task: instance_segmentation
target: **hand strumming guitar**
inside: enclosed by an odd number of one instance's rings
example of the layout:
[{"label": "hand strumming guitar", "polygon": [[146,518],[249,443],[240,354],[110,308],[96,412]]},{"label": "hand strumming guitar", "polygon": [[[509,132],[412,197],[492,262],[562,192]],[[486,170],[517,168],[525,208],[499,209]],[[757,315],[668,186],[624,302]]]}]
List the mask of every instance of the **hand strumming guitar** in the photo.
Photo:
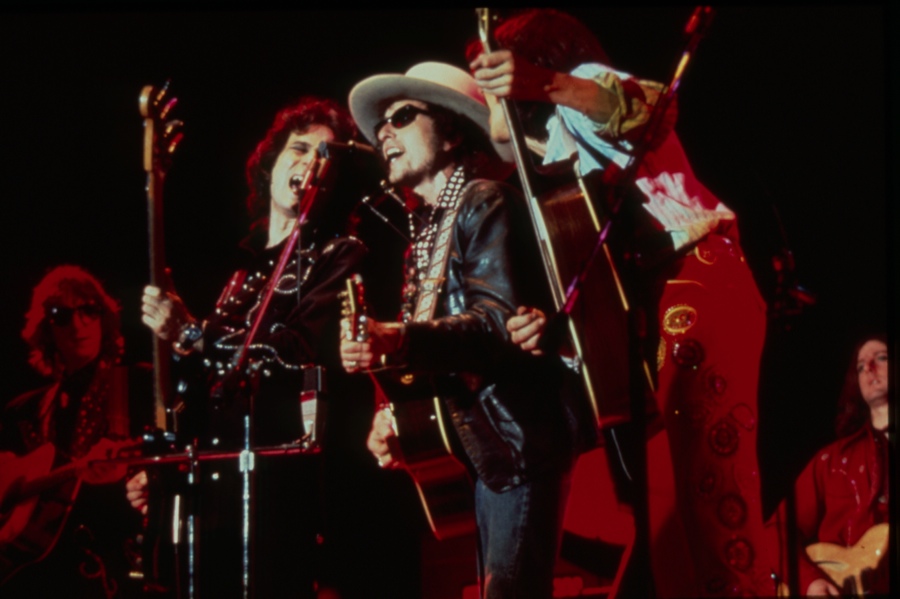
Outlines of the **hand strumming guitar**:
[{"label": "hand strumming guitar", "polygon": [[340,355],[343,366],[348,373],[370,370],[373,364],[377,367],[384,366],[390,358],[396,356],[402,348],[405,330],[405,326],[401,323],[386,323],[365,319],[366,332],[362,335],[353,336],[349,320],[345,318],[341,322],[341,334]]},{"label": "hand strumming guitar", "polygon": [[392,456],[391,450],[392,440],[397,436],[393,427],[393,415],[388,407],[376,411],[367,441],[367,447],[377,460],[379,465],[383,468],[394,468],[400,464]]}]

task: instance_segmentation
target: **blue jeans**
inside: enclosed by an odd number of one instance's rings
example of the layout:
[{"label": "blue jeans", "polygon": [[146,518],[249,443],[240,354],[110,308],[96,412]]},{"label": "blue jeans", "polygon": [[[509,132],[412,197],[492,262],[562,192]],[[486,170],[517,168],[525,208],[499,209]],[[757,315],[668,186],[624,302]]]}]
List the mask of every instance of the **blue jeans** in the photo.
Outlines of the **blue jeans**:
[{"label": "blue jeans", "polygon": [[554,566],[561,538],[562,522],[571,479],[567,471],[531,481],[502,493],[494,493],[479,480],[476,484],[475,496],[480,545],[479,552],[480,575],[484,586],[484,599],[520,599],[525,598],[548,599],[552,597]]}]

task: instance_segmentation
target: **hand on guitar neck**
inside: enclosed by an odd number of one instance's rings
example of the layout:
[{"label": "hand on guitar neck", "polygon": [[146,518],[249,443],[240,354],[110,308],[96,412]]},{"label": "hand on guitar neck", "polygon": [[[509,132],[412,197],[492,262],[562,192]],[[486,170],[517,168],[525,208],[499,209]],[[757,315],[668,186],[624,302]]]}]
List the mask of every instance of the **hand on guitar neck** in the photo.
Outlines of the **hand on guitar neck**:
[{"label": "hand on guitar neck", "polygon": [[[147,285],[144,289],[142,300],[142,322],[159,338],[165,341],[180,341],[179,334],[184,326],[198,321],[189,312],[183,301],[176,292],[166,270],[167,281],[162,288],[155,285]],[[195,345],[203,341],[195,340]]]},{"label": "hand on guitar neck", "polygon": [[[386,356],[397,352],[401,346],[403,334],[402,323],[381,323],[370,319],[365,315],[364,294],[361,277],[357,275],[348,279],[346,290],[341,293],[342,305],[341,335],[340,352],[343,366],[348,373],[369,371],[377,391],[379,387],[371,372],[371,368],[376,355]],[[396,445],[396,437],[394,416],[386,398],[377,399],[377,409],[367,441],[367,446],[382,468],[393,468],[399,466],[399,461],[392,456],[391,447]],[[380,365],[384,365],[385,359],[380,359]]]},{"label": "hand on guitar neck", "polygon": [[403,346],[405,327],[403,323],[389,323],[374,321],[366,316],[361,276],[348,278],[346,291],[341,293],[343,305],[342,309],[340,355],[344,369],[349,373],[373,370],[373,365],[377,368],[386,366],[388,359],[400,353]]},{"label": "hand on guitar neck", "polygon": [[481,54],[468,65],[476,81],[484,93],[519,100],[551,102],[550,92],[555,89],[554,79],[557,74],[553,71],[533,64],[507,50],[498,50]]},{"label": "hand on guitar neck", "polygon": [[385,365],[389,357],[397,355],[401,351],[404,334],[404,325],[400,323],[389,323],[379,322],[366,318],[362,319],[365,327],[362,334],[354,334],[348,319],[344,318],[341,322],[341,334],[340,355],[344,369],[349,373],[371,370]]},{"label": "hand on guitar neck", "polygon": [[[573,108],[599,123],[606,123],[618,108],[616,96],[593,81],[558,72],[535,65],[507,50],[498,50],[480,54],[469,65],[472,74],[487,99],[489,107],[495,98],[549,103]],[[498,130],[491,121],[491,133],[494,138],[502,137],[502,131]]]}]

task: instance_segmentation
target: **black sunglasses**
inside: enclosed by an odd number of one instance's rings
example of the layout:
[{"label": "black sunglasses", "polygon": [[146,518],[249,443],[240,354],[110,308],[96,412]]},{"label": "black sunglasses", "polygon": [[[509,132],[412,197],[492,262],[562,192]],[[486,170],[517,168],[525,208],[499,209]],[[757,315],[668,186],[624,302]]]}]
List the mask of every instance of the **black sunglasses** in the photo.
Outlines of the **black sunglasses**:
[{"label": "black sunglasses", "polygon": [[374,128],[374,136],[377,139],[379,133],[384,126],[390,123],[395,129],[401,129],[413,122],[418,114],[430,115],[429,111],[411,104],[407,104],[396,110],[391,116],[377,122]]},{"label": "black sunglasses", "polygon": [[47,312],[47,319],[53,325],[61,327],[68,326],[73,320],[74,315],[77,311],[82,319],[90,321],[96,320],[100,316],[101,312],[100,306],[94,303],[86,303],[81,305],[73,307],[59,306],[52,306]]}]

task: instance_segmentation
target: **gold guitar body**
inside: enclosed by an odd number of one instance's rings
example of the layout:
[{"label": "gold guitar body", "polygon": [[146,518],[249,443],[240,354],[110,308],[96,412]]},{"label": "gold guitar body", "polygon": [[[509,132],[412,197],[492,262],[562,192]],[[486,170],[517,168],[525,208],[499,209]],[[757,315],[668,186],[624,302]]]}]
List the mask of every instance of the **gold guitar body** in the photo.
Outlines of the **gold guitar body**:
[{"label": "gold guitar body", "polygon": [[849,547],[823,542],[812,544],[806,548],[806,552],[811,561],[826,573],[839,589],[849,589],[853,596],[863,596],[865,592],[862,579],[863,572],[867,570],[876,570],[888,547],[889,531],[889,523],[882,523],[871,527],[853,546]]}]

